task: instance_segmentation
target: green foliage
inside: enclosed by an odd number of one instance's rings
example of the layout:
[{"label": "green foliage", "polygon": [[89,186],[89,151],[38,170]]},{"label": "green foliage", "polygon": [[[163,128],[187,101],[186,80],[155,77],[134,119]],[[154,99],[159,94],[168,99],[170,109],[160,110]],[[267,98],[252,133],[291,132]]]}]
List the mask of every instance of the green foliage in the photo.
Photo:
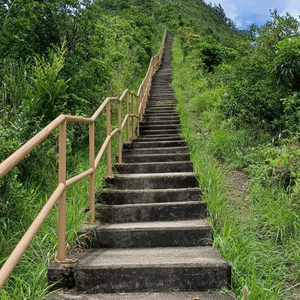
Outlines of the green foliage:
[{"label": "green foliage", "polygon": [[[230,290],[226,288],[223,292],[233,293],[238,299],[243,299],[243,286],[247,287],[247,299],[291,299],[298,296],[299,276],[299,239],[300,235],[299,218],[300,211],[299,200],[299,140],[296,134],[288,139],[282,139],[283,134],[276,137],[252,126],[248,127],[241,121],[237,130],[235,118],[225,118],[221,111],[224,99],[231,97],[227,84],[231,75],[225,72],[235,72],[235,65],[220,65],[213,74],[203,77],[204,73],[195,75],[194,66],[195,62],[190,54],[188,59],[183,57],[183,52],[180,46],[180,40],[176,37],[173,48],[174,85],[182,127],[181,134],[188,143],[191,158],[199,176],[199,184],[202,190],[202,196],[208,208],[209,213],[208,217],[213,229],[214,245],[230,263],[232,275]],[[240,173],[245,177],[249,177],[248,182],[242,182],[244,189],[237,188]],[[295,94],[294,101],[290,101],[291,111],[297,106]],[[284,104],[287,109],[289,104],[286,100]],[[225,78],[224,82],[219,78]]]},{"label": "green foliage", "polygon": [[219,40],[229,45],[238,38],[238,34],[234,24],[226,18],[228,22],[221,18],[216,11],[211,5],[207,5],[204,1],[188,0],[182,1],[160,1],[161,4],[155,12],[155,16],[158,21],[166,24],[169,30],[175,32],[182,27],[189,27],[199,33],[208,34],[212,34]]},{"label": "green foliage", "polygon": [[[298,120],[296,111],[292,113],[290,107],[297,108],[297,95],[292,93],[298,90],[298,59],[298,21],[289,15],[285,16],[279,16],[275,10],[271,14],[272,20],[260,28],[253,26],[248,36],[252,41],[252,45],[246,47],[243,41],[236,43],[239,59],[232,62],[231,74],[226,79],[228,97],[224,97],[222,102],[221,107],[226,117],[233,117],[237,125],[249,124],[258,129],[263,129],[272,132],[284,132],[291,133],[295,131]],[[244,53],[240,50],[243,49]]]},{"label": "green foliage", "polygon": [[[0,6],[0,87],[0,163],[4,160],[61,113],[90,117],[100,105],[105,96],[120,96],[126,87],[136,91],[146,72],[151,56],[156,55],[160,45],[163,32],[161,25],[157,25],[153,17],[156,1],[80,1],[86,8],[81,9],[78,1],[51,1],[18,0],[14,1],[1,1]],[[1,266],[48,199],[57,185],[58,147],[58,131],[56,130],[0,181],[0,260]],[[0,299],[42,299],[48,291],[46,276],[47,265],[54,258],[57,242],[57,207],[55,206],[1,292]],[[66,239],[68,251],[79,237],[77,233],[90,214],[84,213],[88,203],[88,181],[84,180],[67,189]],[[67,125],[67,179],[77,175],[88,168],[88,125],[73,123]],[[97,120],[96,149],[100,148],[106,136],[104,115]],[[101,188],[102,179],[106,172],[105,156],[96,171],[97,188]],[[116,107],[112,105],[112,128],[116,127]],[[116,137],[112,141],[112,152],[116,152]],[[123,107],[123,115],[127,107]]]},{"label": "green foliage", "polygon": [[182,40],[184,55],[187,56],[192,56],[194,60],[199,61],[199,67],[203,64],[205,69],[209,72],[213,72],[217,66],[223,63],[229,63],[233,61],[238,54],[237,51],[232,48],[223,45],[212,35],[206,35],[202,36],[193,31],[193,29],[188,27],[182,27],[178,29],[178,35]]},{"label": "green foliage", "polygon": [[33,87],[33,96],[29,103],[24,102],[30,110],[30,115],[37,116],[42,116],[48,120],[54,119],[57,116],[64,111],[64,105],[65,107],[64,99],[65,93],[67,89],[67,84],[68,80],[59,79],[59,73],[64,65],[64,58],[65,50],[58,49],[57,54],[50,50],[48,61],[43,58],[37,58],[33,70],[32,78],[34,82]]},{"label": "green foliage", "polygon": [[300,91],[300,76],[299,72],[300,66],[300,37],[293,37],[291,38],[286,38],[276,44],[277,52],[273,65],[273,71],[278,83],[278,84],[282,84],[295,91]]},{"label": "green foliage", "polygon": [[15,113],[20,110],[20,106],[22,105],[22,99],[26,98],[30,93],[30,87],[27,81],[31,81],[29,72],[31,66],[29,58],[24,62],[22,59],[18,60],[10,58],[5,58],[2,63],[2,68],[0,72],[0,78],[2,78],[1,86],[0,91],[0,97],[1,99],[0,108],[8,108],[12,110],[11,114]]}]

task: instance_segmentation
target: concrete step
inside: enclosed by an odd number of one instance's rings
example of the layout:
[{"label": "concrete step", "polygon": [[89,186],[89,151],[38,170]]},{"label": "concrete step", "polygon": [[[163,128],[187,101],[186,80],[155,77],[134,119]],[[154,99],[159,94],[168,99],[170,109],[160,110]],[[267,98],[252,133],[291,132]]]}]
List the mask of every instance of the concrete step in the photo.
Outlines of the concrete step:
[{"label": "concrete step", "polygon": [[172,106],[176,106],[178,102],[176,101],[178,100],[165,100],[161,101],[157,100],[152,100],[148,98],[147,106],[149,107],[150,106],[168,106],[168,105]]},{"label": "concrete step", "polygon": [[176,147],[172,148],[168,147],[164,148],[154,148],[136,149],[123,149],[122,154],[122,156],[136,154],[134,155],[141,154],[151,154],[170,153],[184,153],[189,154],[187,145],[182,147]]},{"label": "concrete step", "polygon": [[124,149],[143,148],[150,148],[169,147],[180,147],[185,146],[185,145],[184,141],[180,140],[176,140],[160,141],[142,141],[140,140],[135,142],[129,143],[124,143],[123,145]]},{"label": "concrete step", "polygon": [[[175,94],[173,90],[169,88],[167,88],[169,89],[165,91],[162,89],[160,89],[158,93],[158,91],[153,91],[155,90],[150,91],[149,96],[160,97],[171,97],[175,98]],[[159,89],[157,86],[157,90]]]},{"label": "concrete step", "polygon": [[160,107],[152,107],[154,106],[146,108],[145,113],[145,114],[149,114],[164,113],[176,113],[176,111],[175,107],[171,107],[169,106],[168,108]]},{"label": "concrete step", "polygon": [[192,162],[188,161],[176,161],[176,163],[172,162],[159,162],[137,163],[127,163],[115,164],[115,167],[119,174],[126,174],[149,173],[159,173],[182,172],[193,172],[193,166]]},{"label": "concrete step", "polygon": [[143,126],[154,125],[176,125],[180,126],[180,120],[166,120],[168,119],[164,120],[164,119],[162,120],[145,121],[141,121],[139,124],[141,128]]},{"label": "concrete step", "polygon": [[159,121],[168,120],[172,121],[177,120],[175,121],[180,121],[180,119],[178,115],[170,116],[150,116],[152,115],[145,116],[144,114],[143,119],[146,121]]},{"label": "concrete step", "polygon": [[[161,110],[168,111],[173,110],[171,111],[176,111],[176,108],[177,104],[158,104],[152,103],[152,105],[147,104],[147,106],[146,111],[153,110],[153,111],[156,110]],[[160,103],[162,102],[157,102]]]},{"label": "concrete step", "polygon": [[165,114],[169,114],[167,115],[174,116],[172,115],[178,116],[178,112],[177,114],[176,109],[175,107],[170,107],[166,109],[155,109],[151,107],[146,109],[144,115],[158,114],[161,115],[164,113]]},{"label": "concrete step", "polygon": [[[168,248],[140,249],[89,249],[79,252],[71,252],[67,256],[78,260],[74,265],[64,266],[55,263],[51,263],[48,269],[48,280],[52,283],[61,280],[57,287],[63,287],[72,282],[77,292],[87,292],[91,294],[100,293],[162,292],[183,291],[203,291],[220,289],[226,286],[228,281],[230,281],[230,266],[213,247],[184,247],[180,248],[166,247]],[[159,300],[165,298],[155,298]]]},{"label": "concrete step", "polygon": [[142,135],[138,136],[135,140],[132,141],[132,143],[140,142],[161,141],[183,141],[179,134],[177,133],[175,134],[168,134],[150,135]]},{"label": "concrete step", "polygon": [[122,190],[122,189],[126,190],[129,189],[133,190],[140,189],[161,189],[180,188],[197,187],[198,183],[197,179],[198,175],[192,172],[181,172],[175,173],[161,173],[139,174],[118,174],[114,175],[113,182],[113,186],[118,189]]},{"label": "concrete step", "polygon": [[212,237],[210,224],[204,219],[199,219],[197,220],[162,221],[156,222],[141,222],[119,223],[92,226],[87,224],[80,233],[89,236],[87,243],[91,243],[90,248],[138,248],[173,247],[183,247],[206,246],[211,245],[211,241]]},{"label": "concrete step", "polygon": [[148,102],[152,103],[169,102],[173,102],[177,103],[177,100],[172,96],[153,96],[149,95],[148,100]]},{"label": "concrete step", "polygon": [[[155,79],[154,77],[154,81],[152,81],[150,93],[155,93],[158,89],[163,91],[164,92],[174,93],[174,91],[171,84],[172,82],[172,78],[169,77],[164,79],[162,77],[159,82],[156,77]],[[164,87],[165,89],[165,90],[163,89]],[[171,83],[170,81],[171,79]]]},{"label": "concrete step", "polygon": [[105,189],[96,193],[96,199],[97,203],[104,203],[112,205],[126,204],[145,203],[152,203],[175,202],[198,201],[200,200],[201,189],[198,186],[193,188],[164,189],[154,189],[132,190],[117,190]]},{"label": "concrete step", "polygon": [[169,99],[176,100],[175,97],[174,93],[166,93],[164,94],[160,93],[162,94],[152,93],[150,91],[148,98],[149,100],[153,99],[157,100],[157,98],[162,98],[160,99],[164,98]]},{"label": "concrete step", "polygon": [[145,112],[145,115],[144,113],[143,118],[156,117],[170,117],[170,118],[174,117],[178,117],[178,114],[174,112],[175,113],[169,112],[154,112],[156,113],[150,112]]},{"label": "concrete step", "polygon": [[190,156],[189,154],[181,153],[162,153],[158,154],[132,154],[128,156],[126,155],[122,157],[122,162],[126,164],[127,163],[137,163],[156,162],[170,162],[175,163],[178,161],[188,161],[190,160]]},{"label": "concrete step", "polygon": [[148,96],[148,100],[147,105],[149,101],[149,103],[155,104],[168,102],[166,103],[172,103],[177,105],[178,101],[173,97],[175,96],[170,95],[168,96],[164,95],[159,96],[155,95],[150,95]]},{"label": "concrete step", "polygon": [[174,92],[172,88],[169,86],[165,85],[165,86],[161,84],[155,84],[149,94],[152,95],[161,95],[174,96]]},{"label": "concrete step", "polygon": [[141,129],[140,127],[140,134],[143,135],[151,135],[168,134],[175,134],[180,132],[180,129],[161,129],[155,130]]},{"label": "concrete step", "polygon": [[150,135],[140,135],[135,139],[130,142],[132,143],[140,142],[163,141],[170,141],[174,140],[179,141],[183,141],[179,133],[175,133],[177,134],[168,134]]},{"label": "concrete step", "polygon": [[145,130],[164,130],[174,129],[178,129],[180,128],[180,124],[151,124],[147,123],[149,124],[141,124],[139,128],[140,129],[140,133]]},{"label": "concrete step", "polygon": [[149,95],[150,99],[159,98],[163,100],[164,99],[174,99],[175,97],[174,98],[174,93],[170,92],[164,93],[161,91],[162,92],[151,93],[151,91]]},{"label": "concrete step", "polygon": [[223,295],[218,291],[200,291],[178,292],[156,292],[134,293],[117,293],[85,294],[71,293],[67,292],[63,294],[54,294],[43,299],[45,300],[190,300],[194,299],[207,300],[237,300],[237,298],[230,294]]},{"label": "concrete step", "polygon": [[[157,105],[147,106],[146,108],[146,112],[151,111],[156,111],[163,110],[167,112],[170,111],[175,111],[175,109],[176,105],[172,104],[173,105],[159,105],[155,104]],[[160,103],[159,101],[158,103]]]},{"label": "concrete step", "polygon": [[205,218],[206,214],[206,208],[205,204],[201,201],[186,201],[188,202],[164,203],[135,204],[111,205],[101,205],[96,206],[96,219],[101,223],[117,223],[140,222],[172,221],[181,220],[186,220],[201,219]]}]

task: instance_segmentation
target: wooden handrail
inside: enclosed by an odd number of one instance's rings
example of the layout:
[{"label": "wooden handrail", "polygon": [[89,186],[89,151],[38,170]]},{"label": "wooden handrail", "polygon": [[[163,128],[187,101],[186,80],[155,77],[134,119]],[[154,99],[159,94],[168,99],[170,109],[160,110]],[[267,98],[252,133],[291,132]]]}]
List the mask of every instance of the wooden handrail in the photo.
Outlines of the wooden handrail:
[{"label": "wooden handrail", "polygon": [[[152,57],[149,66],[147,73],[139,87],[137,94],[126,89],[120,97],[107,97],[95,112],[91,118],[68,115],[60,115],[15,152],[0,164],[0,179],[4,176],[23,159],[28,154],[51,134],[55,129],[59,128],[59,181],[57,187],[9,257],[0,270],[0,289],[1,289],[16,265],[26,250],[42,224],[58,200],[58,245],[57,256],[55,262],[64,264],[74,262],[65,258],[65,211],[66,189],[77,182],[89,176],[89,187],[90,185],[89,198],[90,221],[92,224],[95,220],[95,214],[94,210],[95,202],[95,170],[106,148],[107,151],[107,168],[108,176],[111,176],[111,139],[114,134],[118,133],[118,162],[122,163],[122,130],[127,122],[127,141],[129,141],[129,118],[132,117],[132,138],[135,138],[134,127],[134,118],[137,118],[137,136],[139,136],[139,122],[142,118],[148,97],[151,85],[152,77],[158,68],[164,48],[166,33],[165,29],[163,38],[158,55]],[[67,122],[77,122],[89,124],[89,169],[75,176],[70,179],[66,180],[66,140]],[[95,121],[105,107],[106,113],[106,138],[95,159],[95,148],[94,144],[95,130]],[[111,132],[110,106],[115,100],[118,105],[118,127]],[[123,122],[121,118],[121,102],[126,96],[126,113]],[[132,113],[129,113],[129,95],[131,96]],[[134,112],[134,97],[136,100],[136,115]]]},{"label": "wooden handrail", "polygon": [[64,115],[60,115],[37,134],[25,144],[4,161],[0,164],[0,179],[5,175],[15,166],[28,154],[38,145],[44,140],[65,120],[65,116]]}]

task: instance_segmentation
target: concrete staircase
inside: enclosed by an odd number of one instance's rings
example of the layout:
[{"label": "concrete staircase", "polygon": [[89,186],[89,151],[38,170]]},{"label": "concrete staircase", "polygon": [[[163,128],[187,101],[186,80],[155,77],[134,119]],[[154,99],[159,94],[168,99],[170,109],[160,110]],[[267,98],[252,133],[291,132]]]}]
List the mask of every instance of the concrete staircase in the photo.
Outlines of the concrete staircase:
[{"label": "concrete staircase", "polygon": [[106,189],[97,195],[97,200],[103,204],[96,207],[98,225],[84,229],[91,237],[90,248],[79,252],[70,253],[70,257],[79,259],[75,265],[63,267],[57,264],[50,264],[48,276],[50,282],[62,279],[58,286],[73,289],[71,295],[52,296],[46,299],[179,299],[191,299],[200,295],[202,299],[233,299],[215,292],[206,292],[210,290],[220,290],[230,279],[230,266],[211,245],[212,236],[210,224],[205,220],[206,208],[200,197],[201,192],[197,180],[197,174],[193,172],[193,166],[189,156],[188,148],[179,136],[180,121],[175,109],[176,103],[171,86],[171,63],[172,58],[171,49],[173,36],[168,34],[162,63],[160,68],[154,76],[144,119],[140,124],[140,137],[123,146],[123,163],[114,165],[118,172],[109,183],[113,188]]}]

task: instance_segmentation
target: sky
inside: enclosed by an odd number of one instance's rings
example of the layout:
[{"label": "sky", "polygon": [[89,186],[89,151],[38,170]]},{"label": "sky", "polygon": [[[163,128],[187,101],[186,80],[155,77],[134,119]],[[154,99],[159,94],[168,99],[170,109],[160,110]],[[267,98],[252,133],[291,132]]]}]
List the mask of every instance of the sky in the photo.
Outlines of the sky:
[{"label": "sky", "polygon": [[257,25],[264,25],[266,21],[271,20],[270,15],[270,8],[272,11],[276,8],[279,15],[285,15],[286,12],[289,12],[293,17],[298,18],[300,14],[300,0],[236,0],[204,0],[208,5],[210,2],[218,4],[220,3],[225,12],[226,16],[235,22],[238,29],[243,30],[248,28],[248,26],[254,23]]}]

